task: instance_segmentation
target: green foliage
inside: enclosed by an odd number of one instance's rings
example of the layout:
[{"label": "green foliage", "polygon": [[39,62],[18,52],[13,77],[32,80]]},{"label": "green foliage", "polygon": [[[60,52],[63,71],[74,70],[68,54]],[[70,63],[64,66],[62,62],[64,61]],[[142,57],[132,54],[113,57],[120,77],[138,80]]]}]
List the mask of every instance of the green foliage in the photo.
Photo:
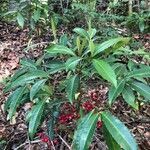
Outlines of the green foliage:
[{"label": "green foliage", "polygon": [[137,145],[134,139],[131,135],[129,131],[122,122],[115,117],[113,116],[108,112],[103,112],[102,115],[102,120],[106,128],[111,135],[114,139],[120,146],[122,148],[126,150],[131,150],[129,149],[137,150]]},{"label": "green foliage", "polygon": [[75,95],[77,92],[79,87],[80,81],[79,76],[77,75],[73,75],[75,76],[72,76],[68,79],[67,84],[66,90],[68,98],[71,104],[72,103],[73,105],[73,101],[75,100]]},{"label": "green foliage", "polygon": [[34,134],[35,134],[37,129],[40,124],[41,119],[44,108],[45,102],[44,100],[39,102],[37,102],[39,103],[34,106],[33,107],[31,110],[31,115],[28,121],[29,121],[29,135],[33,140]]},{"label": "green foliage", "polygon": [[76,131],[74,135],[72,147],[73,150],[87,150],[92,140],[93,135],[96,127],[96,125],[98,118],[98,114],[94,114],[94,111],[92,111],[83,118],[81,119],[83,120],[79,120],[79,123]]},{"label": "green foliage", "polygon": [[[97,108],[89,113],[83,111],[81,101],[83,89],[86,89],[85,84],[90,78],[100,79],[100,84],[104,83],[109,88],[108,97],[108,101],[109,107],[116,101],[118,97],[123,98],[126,103],[138,111],[138,108],[140,101],[150,101],[150,88],[149,84],[150,72],[150,67],[145,65],[136,65],[132,62],[128,60],[134,55],[144,55],[149,56],[148,52],[130,50],[129,43],[131,38],[119,36],[117,24],[125,25],[129,28],[133,28],[138,27],[140,32],[145,32],[149,30],[149,11],[145,11],[135,12],[128,16],[127,15],[128,10],[127,1],[120,1],[116,0],[107,2],[105,8],[101,7],[101,2],[96,0],[79,0],[67,1],[63,0],[39,1],[41,0],[24,1],[18,0],[11,9],[7,8],[1,11],[0,15],[7,20],[17,21],[18,24],[22,29],[27,26],[32,30],[41,29],[46,29],[46,33],[50,27],[53,37],[53,42],[45,50],[45,54],[36,62],[25,60],[21,60],[21,68],[13,76],[7,84],[3,92],[8,92],[12,91],[5,104],[5,110],[8,114],[8,120],[12,120],[15,115],[18,108],[27,102],[29,102],[33,105],[30,111],[27,112],[26,117],[28,125],[29,138],[34,139],[35,135],[43,120],[47,117],[48,123],[48,134],[50,139],[54,139],[55,135],[54,127],[58,122],[62,104],[70,102],[81,115],[78,121],[76,130],[74,134],[72,145],[72,150],[87,150],[89,147],[92,141],[98,120],[101,119],[103,126],[103,134],[109,149],[116,150],[123,149],[128,150],[132,149],[134,150],[138,149],[136,142],[129,131],[121,121],[106,111],[106,107],[102,112]],[[63,23],[68,24],[67,30],[73,27],[74,23],[80,24],[80,20],[85,27],[84,22],[87,22],[87,30],[82,28],[77,27],[73,29],[74,34],[70,37],[64,34],[59,37],[57,25],[62,25],[64,29]],[[56,84],[52,85],[53,78],[56,73],[60,74],[61,81],[56,81]],[[98,32],[94,27],[98,26]],[[123,61],[124,56],[127,60]],[[139,9],[143,9],[141,5]]]},{"label": "green foliage", "polygon": [[142,11],[139,13],[135,12],[130,15],[130,16],[126,18],[126,25],[133,30],[134,29],[136,28],[138,32],[139,29],[140,32],[144,32],[145,30],[145,32],[149,30],[149,22],[150,16],[149,11]]},{"label": "green foliage", "polygon": [[97,71],[100,75],[101,76],[108,81],[109,81],[116,87],[117,86],[117,82],[115,73],[108,63],[102,60],[98,60],[94,59],[93,62],[93,64]]},{"label": "green foliage", "polygon": [[[100,44],[96,39],[96,29],[91,28],[87,31],[81,28],[74,28],[75,35],[73,40],[67,41],[67,36],[61,37],[60,43],[48,47],[45,51],[47,52],[43,58],[40,64],[30,61],[21,61],[22,67],[12,78],[5,88],[5,92],[15,89],[8,99],[5,105],[5,110],[8,111],[8,119],[11,119],[15,114],[18,107],[28,101],[32,102],[33,106],[27,114],[27,122],[29,122],[29,136],[33,139],[37,130],[45,116],[50,114],[53,116],[49,121],[49,129],[48,133],[51,138],[54,138],[54,124],[57,124],[57,117],[59,116],[58,109],[60,105],[68,101],[72,104],[77,104],[78,108],[81,112],[80,99],[81,90],[85,85],[85,81],[89,79],[89,76],[96,77],[98,73],[100,76],[100,80],[106,83],[109,87],[108,100],[110,107],[118,97],[122,97],[130,106],[137,110],[138,110],[138,104],[135,97],[138,94],[149,100],[150,98],[149,92],[150,88],[147,83],[149,76],[150,78],[149,70],[149,66],[142,65],[142,66],[131,63],[121,63],[120,58],[120,51],[126,48],[127,43],[129,42],[129,38],[125,38],[119,37],[105,41]],[[104,125],[103,131],[109,148],[117,149],[121,148],[128,149],[138,149],[135,141],[123,123],[109,113],[104,111],[100,113],[97,109],[84,116],[84,112],[78,123],[77,129],[74,135],[72,148],[75,149],[87,150],[92,140],[96,126],[97,121],[100,116]],[[64,75],[62,83],[53,88],[50,82],[54,73],[60,72]],[[61,94],[61,96],[57,95],[58,90]],[[118,142],[120,138],[122,142]],[[57,114],[55,117],[55,110]],[[49,60],[49,55],[51,56]]]}]

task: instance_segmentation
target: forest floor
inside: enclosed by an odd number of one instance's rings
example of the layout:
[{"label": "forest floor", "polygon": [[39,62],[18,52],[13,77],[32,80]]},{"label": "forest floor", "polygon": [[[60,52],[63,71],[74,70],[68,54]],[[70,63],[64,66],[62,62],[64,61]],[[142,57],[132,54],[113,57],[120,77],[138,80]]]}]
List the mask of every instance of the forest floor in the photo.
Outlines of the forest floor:
[{"label": "forest floor", "polygon": [[[28,33],[29,33],[28,29],[21,30],[15,26],[8,24],[4,23],[0,23],[0,150],[9,150],[13,149],[18,150],[18,149],[35,150],[41,150],[48,149],[47,145],[43,142],[37,137],[35,141],[29,141],[27,134],[27,127],[25,121],[25,112],[30,108],[30,104],[26,104],[20,109],[16,115],[16,119],[11,122],[7,120],[6,114],[3,109],[6,100],[8,95],[3,93],[4,82],[7,77],[12,76],[15,71],[19,67],[19,63],[21,58],[30,58],[35,59],[42,55],[43,51],[43,48],[47,45],[50,40],[50,35],[45,35],[41,37],[36,37],[32,38],[32,43],[41,43],[29,49],[30,50],[25,49],[29,44],[30,39],[28,37]],[[123,121],[133,134],[135,137],[141,150],[146,150],[150,149],[150,105],[144,105],[140,106],[140,111],[135,111],[121,101],[117,101],[114,105],[110,111],[117,116],[121,121]],[[101,135],[101,131],[97,130],[96,135],[91,146],[91,150],[101,149],[104,150],[108,148],[106,146]],[[143,42],[143,45],[148,48],[150,47],[148,40],[148,36],[150,37],[150,35],[138,35],[134,35],[134,38]],[[65,145],[63,141],[61,141],[59,146],[56,146],[55,149],[58,150],[69,149]],[[66,139],[66,136],[64,134],[63,139]],[[43,126],[42,131],[46,130]],[[98,84],[96,88],[100,88]],[[88,87],[91,89],[94,87]],[[94,145],[100,145],[95,147]]]}]

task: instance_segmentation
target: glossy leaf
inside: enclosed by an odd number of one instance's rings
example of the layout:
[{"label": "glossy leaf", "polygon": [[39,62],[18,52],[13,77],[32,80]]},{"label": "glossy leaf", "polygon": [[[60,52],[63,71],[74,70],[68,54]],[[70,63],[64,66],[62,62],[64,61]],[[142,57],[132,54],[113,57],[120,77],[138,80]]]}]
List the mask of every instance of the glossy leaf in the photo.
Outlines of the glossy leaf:
[{"label": "glossy leaf", "polygon": [[54,74],[55,73],[66,69],[65,63],[64,62],[60,62],[52,63],[50,61],[50,65],[46,65],[47,68],[51,68],[46,71],[50,74]]},{"label": "glossy leaf", "polygon": [[18,13],[17,16],[17,21],[20,27],[23,28],[24,27],[24,23],[25,21],[23,16],[21,15],[23,14]]},{"label": "glossy leaf", "polygon": [[30,120],[29,121],[29,135],[32,140],[34,136],[38,127],[40,124],[40,123],[42,116],[44,108],[45,102],[46,101],[40,101],[39,103],[34,106],[33,111],[31,110],[32,111],[32,115]]},{"label": "glossy leaf", "polygon": [[20,76],[26,73],[27,73],[28,69],[27,67],[23,68],[22,68],[16,71],[14,75],[12,76],[11,81],[11,82],[15,80]]},{"label": "glossy leaf", "polygon": [[61,45],[54,45],[49,48],[46,48],[46,51],[51,54],[66,54],[70,55],[75,56],[74,52],[72,50],[65,46]]},{"label": "glossy leaf", "polygon": [[21,60],[20,62],[22,66],[27,67],[29,67],[33,69],[37,69],[36,65],[33,61],[29,60]]},{"label": "glossy leaf", "polygon": [[136,77],[150,77],[150,67],[148,66],[146,67],[145,67],[141,69],[137,69],[130,72],[127,76],[127,78]]},{"label": "glossy leaf", "polygon": [[141,32],[143,32],[145,28],[145,26],[144,19],[140,19],[139,24],[139,28]]},{"label": "glossy leaf", "polygon": [[122,148],[126,150],[136,150],[138,149],[137,146],[136,142],[132,135],[131,136],[130,132],[124,124],[118,119],[112,115],[108,112],[102,112],[101,117],[102,115],[102,120],[107,129],[111,135],[114,139],[121,147]]},{"label": "glossy leaf", "polygon": [[138,110],[138,105],[135,101],[135,96],[132,90],[129,86],[126,86],[123,91],[122,94],[123,97],[126,102],[135,109]]},{"label": "glossy leaf", "polygon": [[88,31],[88,33],[90,37],[91,40],[93,37],[94,37],[96,33],[96,29],[94,28],[95,29],[90,29],[90,31]]},{"label": "glossy leaf", "polygon": [[125,81],[123,80],[121,80],[118,84],[116,88],[113,86],[110,88],[108,97],[109,99],[109,105],[111,105],[116,99],[123,90],[125,85]]},{"label": "glossy leaf", "polygon": [[73,102],[75,99],[75,95],[77,92],[79,87],[80,81],[79,77],[77,76],[79,75],[76,75],[72,76],[68,79],[67,84],[66,90],[68,98],[71,104],[72,102],[73,104]]},{"label": "glossy leaf", "polygon": [[5,88],[4,92],[6,92],[18,86],[21,86],[27,83],[32,80],[37,78],[48,77],[48,75],[45,71],[39,70],[34,70],[34,71],[27,73],[19,77],[15,80],[7,85]]},{"label": "glossy leaf", "polygon": [[66,69],[69,70],[74,70],[81,59],[82,58],[76,57],[72,57],[68,59],[65,64],[66,65]]},{"label": "glossy leaf", "polygon": [[89,39],[89,35],[88,35],[87,31],[81,28],[74,28],[76,29],[72,30],[81,36],[87,38],[85,39]]},{"label": "glossy leaf", "polygon": [[92,141],[93,136],[96,126],[98,120],[99,114],[95,114],[94,111],[92,111],[83,118],[80,121],[77,127],[77,129],[74,135],[72,147],[73,150],[88,150],[89,146]]},{"label": "glossy leaf", "polygon": [[55,136],[54,125],[55,125],[55,121],[54,117],[51,117],[48,121],[47,126],[48,130],[47,128],[48,136],[49,136],[51,140],[53,140]]},{"label": "glossy leaf", "polygon": [[116,38],[108,40],[99,45],[96,46],[98,47],[96,47],[94,55],[100,54],[99,53],[104,51],[109,48],[115,45],[120,42],[124,43],[121,45],[120,46],[120,47],[129,42],[130,39],[129,38],[125,38],[119,37],[120,38]]},{"label": "glossy leaf", "polygon": [[105,125],[103,123],[103,131],[104,137],[106,141],[106,145],[107,144],[109,150],[120,150],[121,149],[119,145],[114,139],[107,129]]},{"label": "glossy leaf", "polygon": [[35,9],[32,17],[36,23],[40,18],[41,14],[41,10],[39,9],[36,10]]},{"label": "glossy leaf", "polygon": [[46,81],[46,79],[42,80],[40,80],[35,83],[32,87],[30,91],[30,100],[33,100],[34,96],[38,93],[41,88],[42,88]]},{"label": "glossy leaf", "polygon": [[110,65],[106,62],[102,60],[98,60],[94,59],[93,62],[93,64],[95,68],[99,74],[101,76],[106,80],[110,82],[111,82],[116,88],[117,84],[116,76],[113,70]]},{"label": "glossy leaf", "polygon": [[135,81],[132,83],[131,84],[132,88],[136,91],[147,99],[150,100],[150,86],[147,85],[141,82]]},{"label": "glossy leaf", "polygon": [[17,89],[13,92],[13,93],[8,100],[9,101],[5,104],[8,106],[5,106],[5,109],[8,109],[9,107],[8,114],[8,119],[13,119],[11,118],[15,115],[17,107],[18,107],[20,103],[23,96],[24,92],[26,88],[27,87],[22,87]]},{"label": "glossy leaf", "polygon": [[66,46],[68,42],[68,38],[66,34],[65,34],[61,36],[59,40],[59,43],[62,45]]}]

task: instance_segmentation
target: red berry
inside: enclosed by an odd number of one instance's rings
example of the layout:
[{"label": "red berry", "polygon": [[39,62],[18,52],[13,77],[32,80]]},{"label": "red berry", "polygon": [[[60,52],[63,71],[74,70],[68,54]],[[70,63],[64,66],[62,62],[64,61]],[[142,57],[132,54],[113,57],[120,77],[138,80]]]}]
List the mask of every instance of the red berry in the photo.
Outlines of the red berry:
[{"label": "red berry", "polygon": [[45,137],[41,139],[42,141],[43,142],[48,143],[49,142],[49,138],[47,137]]},{"label": "red berry", "polygon": [[82,104],[82,108],[88,111],[90,111],[94,109],[94,105],[89,101],[87,101]]},{"label": "red berry", "polygon": [[92,98],[93,100],[97,100],[98,98],[98,97],[97,93],[93,93]]},{"label": "red berry", "polygon": [[58,143],[59,143],[57,139],[54,139],[53,142],[56,146]]},{"label": "red berry", "polygon": [[97,124],[97,128],[102,128],[102,124],[103,125],[101,121],[98,121]]}]

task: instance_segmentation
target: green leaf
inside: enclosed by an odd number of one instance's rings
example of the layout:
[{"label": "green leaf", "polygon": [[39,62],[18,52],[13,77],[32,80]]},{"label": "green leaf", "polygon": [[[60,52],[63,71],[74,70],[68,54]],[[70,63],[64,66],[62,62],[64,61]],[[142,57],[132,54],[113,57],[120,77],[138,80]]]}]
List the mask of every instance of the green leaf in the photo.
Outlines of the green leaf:
[{"label": "green leaf", "polygon": [[78,124],[77,129],[74,135],[72,147],[73,150],[88,150],[90,144],[92,140],[93,136],[96,126],[96,124],[98,120],[99,114],[95,114],[94,111],[92,111],[83,118],[82,119],[79,123],[79,126]]},{"label": "green leaf", "polygon": [[41,10],[39,9],[35,10],[34,10],[32,18],[33,18],[36,23],[40,18],[41,14]]},{"label": "green leaf", "polygon": [[28,69],[29,68],[25,67],[23,68],[22,68],[16,71],[14,75],[12,76],[11,81],[11,82],[15,80],[20,76],[26,73],[27,73]]},{"label": "green leaf", "polygon": [[48,130],[47,128],[48,135],[52,141],[54,139],[55,135],[54,126],[55,128],[55,121],[54,117],[51,117],[48,121],[47,126]]},{"label": "green leaf", "polygon": [[123,90],[125,85],[125,80],[121,80],[118,84],[116,88],[113,86],[110,88],[108,97],[109,99],[109,105],[111,105],[116,99]]},{"label": "green leaf", "polygon": [[123,91],[122,94],[123,97],[126,102],[135,109],[138,110],[138,105],[135,101],[135,96],[132,90],[129,86],[126,86]]},{"label": "green leaf", "polygon": [[29,60],[24,60],[26,59],[20,61],[20,62],[23,67],[29,67],[35,69],[37,69],[36,65],[33,61]]},{"label": "green leaf", "polygon": [[131,83],[132,88],[137,91],[137,92],[143,96],[147,99],[150,100],[150,86],[147,85],[143,83],[137,81],[133,81],[135,82]]},{"label": "green leaf", "polygon": [[71,104],[72,102],[73,104],[73,102],[75,99],[75,95],[77,92],[79,87],[80,81],[79,76],[77,75],[73,75],[75,76],[72,76],[68,79],[67,84],[66,90],[68,98]]},{"label": "green leaf", "polygon": [[18,77],[17,79],[10,83],[5,87],[4,92],[6,92],[18,86],[22,86],[32,80],[37,78],[48,77],[48,75],[45,71],[39,70],[35,70],[33,71],[32,71],[23,75]]},{"label": "green leaf", "polygon": [[74,70],[81,59],[82,58],[76,57],[72,57],[68,59],[65,64],[66,65],[66,69],[69,70]]},{"label": "green leaf", "polygon": [[89,44],[89,48],[92,55],[93,55],[93,54],[95,50],[95,45],[92,39],[91,41],[90,39]]},{"label": "green leaf", "polygon": [[23,87],[16,89],[13,93],[9,98],[7,103],[6,104],[5,109],[8,109],[9,107],[8,114],[8,119],[12,119],[12,118],[16,112],[16,110],[20,103],[26,88],[27,87]]},{"label": "green leaf", "polygon": [[46,79],[42,80],[40,80],[35,83],[32,87],[30,91],[30,100],[33,100],[34,96],[38,93],[41,88],[42,88],[46,81]]},{"label": "green leaf", "polygon": [[140,32],[143,32],[145,28],[145,26],[144,19],[140,19],[139,26]]},{"label": "green leaf", "polygon": [[130,133],[126,126],[118,119],[110,114],[109,112],[102,112],[101,117],[102,115],[102,120],[107,129],[111,135],[114,139],[121,147],[122,148],[126,150],[136,150],[138,149],[137,146],[136,142],[132,135]]},{"label": "green leaf", "polygon": [[116,76],[113,70],[110,65],[106,62],[102,60],[98,60],[94,59],[93,62],[93,64],[95,68],[99,74],[101,76],[106,80],[111,82],[116,88],[117,84]]},{"label": "green leaf", "polygon": [[59,40],[59,43],[62,45],[66,46],[68,42],[68,39],[67,34],[65,34],[61,36]]},{"label": "green leaf", "polygon": [[127,76],[127,78],[136,77],[150,77],[150,67],[148,66],[146,67],[145,67],[141,69],[137,69],[130,72]]},{"label": "green leaf", "polygon": [[[5,101],[4,110],[6,112],[8,110],[10,105],[13,98],[14,96],[15,98],[16,91],[12,92],[14,93],[11,93],[7,99],[6,103]],[[17,88],[17,90],[18,90],[18,89]]]},{"label": "green leaf", "polygon": [[91,38],[89,36],[89,35],[86,30],[85,30],[81,28],[74,28],[73,31],[78,34],[82,37],[86,38],[87,39]]},{"label": "green leaf", "polygon": [[88,33],[90,37],[91,40],[95,35],[96,33],[97,32],[95,28],[93,30],[92,28],[89,32],[88,30]]},{"label": "green leaf", "polygon": [[49,102],[48,107],[51,108],[58,105],[65,103],[69,102],[68,101],[67,99],[62,99],[64,100],[58,99],[57,100],[53,100]]},{"label": "green leaf", "polygon": [[107,144],[109,150],[120,150],[121,149],[118,143],[116,142],[107,129],[105,125],[103,125],[103,131],[104,137],[106,141],[106,145]]},{"label": "green leaf", "polygon": [[33,110],[34,111],[30,110],[32,111],[32,115],[30,120],[29,121],[29,135],[32,140],[40,123],[42,116],[45,104],[45,103],[44,99],[43,101],[41,101],[37,104],[35,106]]},{"label": "green leaf", "polygon": [[125,38],[119,37],[120,38],[116,38],[108,40],[99,45],[98,44],[95,50],[94,56],[100,53],[101,52],[102,52],[107,49],[117,44],[117,43],[122,42],[122,44],[118,46],[121,46],[119,47],[123,46],[123,45],[128,43],[130,39],[129,38]]},{"label": "green leaf", "polygon": [[17,19],[19,26],[21,26],[22,29],[24,26],[24,21],[25,21],[23,16],[21,15],[23,14],[18,13],[17,15]]},{"label": "green leaf", "polygon": [[50,64],[45,66],[48,68],[51,68],[46,71],[50,74],[53,74],[59,71],[65,70],[66,69],[65,64],[64,62],[58,62],[60,61],[56,62],[58,61],[54,62],[50,62]]},{"label": "green leaf", "polygon": [[69,48],[62,45],[54,45],[49,48],[46,48],[46,51],[51,54],[66,54],[70,55],[75,56],[75,53],[70,49]]}]

